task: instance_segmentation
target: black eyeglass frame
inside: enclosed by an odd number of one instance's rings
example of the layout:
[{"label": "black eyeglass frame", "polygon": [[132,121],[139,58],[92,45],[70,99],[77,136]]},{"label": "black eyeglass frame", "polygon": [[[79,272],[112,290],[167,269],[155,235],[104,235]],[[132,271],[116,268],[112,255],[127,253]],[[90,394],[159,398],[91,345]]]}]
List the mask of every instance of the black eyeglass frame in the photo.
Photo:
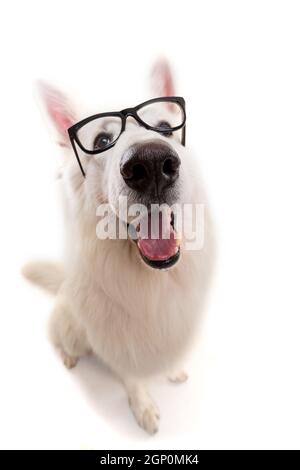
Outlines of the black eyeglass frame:
[{"label": "black eyeglass frame", "polygon": [[[75,144],[76,143],[83,152],[90,155],[98,154],[110,149],[115,145],[119,138],[126,128],[126,121],[128,117],[132,117],[142,126],[148,130],[152,130],[160,133],[161,134],[166,134],[182,129],[181,144],[185,147],[186,135],[186,118],[185,101],[183,97],[173,96],[169,97],[161,97],[152,99],[144,102],[133,108],[126,108],[118,112],[109,112],[97,114],[84,119],[75,124],[68,129],[68,134],[78,163],[81,171],[85,178],[85,174]],[[121,120],[121,130],[117,138],[103,149],[87,150],[81,143],[78,137],[77,133],[83,126],[92,121],[103,117],[119,117]],[[183,119],[180,125],[173,127],[155,127],[151,126],[142,120],[137,113],[142,108],[148,105],[150,105],[157,102],[167,102],[179,104],[183,114]]]}]

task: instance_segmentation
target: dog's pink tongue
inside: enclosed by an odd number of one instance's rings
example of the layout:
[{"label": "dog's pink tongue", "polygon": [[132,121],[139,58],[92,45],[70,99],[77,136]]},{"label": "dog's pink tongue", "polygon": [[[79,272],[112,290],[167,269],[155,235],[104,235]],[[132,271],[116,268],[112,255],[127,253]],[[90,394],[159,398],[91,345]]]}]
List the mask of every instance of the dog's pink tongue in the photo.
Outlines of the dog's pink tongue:
[{"label": "dog's pink tongue", "polygon": [[155,224],[158,227],[152,226],[152,234],[151,231],[151,215],[149,215],[148,220],[148,230],[144,233],[140,233],[141,237],[138,241],[138,246],[142,254],[147,258],[151,260],[157,261],[166,260],[175,255],[178,249],[174,231],[172,226],[170,224],[170,220],[163,219],[161,213],[159,215],[159,223]]}]

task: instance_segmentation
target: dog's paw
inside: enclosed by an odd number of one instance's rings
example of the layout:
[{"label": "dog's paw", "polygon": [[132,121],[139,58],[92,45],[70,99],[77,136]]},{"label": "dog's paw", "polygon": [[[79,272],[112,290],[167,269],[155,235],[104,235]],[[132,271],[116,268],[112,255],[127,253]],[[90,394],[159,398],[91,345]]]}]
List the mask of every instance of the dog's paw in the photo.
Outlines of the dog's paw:
[{"label": "dog's paw", "polygon": [[188,375],[185,371],[181,370],[176,372],[168,375],[168,379],[170,382],[179,384],[184,382],[187,381],[188,377]]},{"label": "dog's paw", "polygon": [[71,356],[66,353],[62,351],[60,351],[61,356],[63,361],[63,363],[67,369],[71,369],[75,367],[77,365],[78,359],[77,357]]},{"label": "dog's paw", "polygon": [[150,434],[154,434],[158,431],[159,427],[159,419],[160,417],[158,408],[156,406],[149,396],[143,394],[142,398],[139,396],[129,397],[129,403],[135,418],[140,427]]}]

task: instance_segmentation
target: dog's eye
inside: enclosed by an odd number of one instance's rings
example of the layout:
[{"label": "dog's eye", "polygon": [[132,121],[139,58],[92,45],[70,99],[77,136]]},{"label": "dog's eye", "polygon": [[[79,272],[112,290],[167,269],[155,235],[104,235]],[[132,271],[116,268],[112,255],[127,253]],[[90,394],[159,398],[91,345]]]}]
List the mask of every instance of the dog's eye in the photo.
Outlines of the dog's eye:
[{"label": "dog's eye", "polygon": [[[165,130],[162,133],[163,135],[168,137],[173,135],[173,132],[171,130],[171,125],[166,121],[160,121],[157,126],[158,127]],[[169,131],[165,131],[168,129],[169,129]]]},{"label": "dog's eye", "polygon": [[102,132],[103,133],[99,133],[94,140],[94,142],[93,146],[94,150],[101,149],[102,149],[108,146],[112,141],[112,136],[111,134]]}]

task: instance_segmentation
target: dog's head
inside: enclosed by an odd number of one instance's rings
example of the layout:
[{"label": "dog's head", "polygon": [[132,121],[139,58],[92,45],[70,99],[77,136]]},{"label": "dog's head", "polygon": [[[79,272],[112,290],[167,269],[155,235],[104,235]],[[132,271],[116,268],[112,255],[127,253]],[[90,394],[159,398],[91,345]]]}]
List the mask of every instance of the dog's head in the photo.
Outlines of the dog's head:
[{"label": "dog's head", "polygon": [[[188,153],[184,146],[183,136],[185,120],[184,103],[163,101],[151,103],[138,109],[129,107],[120,114],[108,113],[107,117],[102,113],[99,117],[88,120],[79,128],[75,127],[73,135],[75,139],[71,142],[67,131],[79,121],[67,99],[61,93],[46,85],[42,85],[41,89],[48,113],[54,123],[59,136],[59,143],[68,153],[63,172],[75,199],[80,197],[82,210],[92,210],[95,217],[98,204],[108,203],[113,212],[124,224],[135,241],[143,260],[153,268],[167,268],[175,264],[180,254],[180,241],[174,225],[174,207],[192,201],[193,187],[193,180]],[[175,95],[173,80],[169,66],[165,61],[158,61],[153,68],[152,77],[152,86],[155,91],[155,96],[166,97]],[[126,210],[119,205],[126,200]],[[138,213],[132,211],[133,204]],[[77,162],[73,150],[77,152]],[[140,207],[145,207],[144,213]]]}]

